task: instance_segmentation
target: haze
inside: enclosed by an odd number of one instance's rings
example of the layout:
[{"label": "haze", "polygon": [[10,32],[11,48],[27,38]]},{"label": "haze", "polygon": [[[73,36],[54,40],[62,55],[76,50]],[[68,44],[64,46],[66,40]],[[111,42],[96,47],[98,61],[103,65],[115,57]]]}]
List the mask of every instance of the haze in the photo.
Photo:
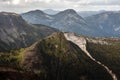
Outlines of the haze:
[{"label": "haze", "polygon": [[0,11],[15,12],[20,13],[25,12],[30,10],[39,9],[43,10],[46,9],[62,10],[69,9],[74,9],[78,11],[92,11],[105,10],[109,10],[107,11],[113,10],[111,11],[119,10],[120,8],[120,1],[118,0],[0,0]]}]

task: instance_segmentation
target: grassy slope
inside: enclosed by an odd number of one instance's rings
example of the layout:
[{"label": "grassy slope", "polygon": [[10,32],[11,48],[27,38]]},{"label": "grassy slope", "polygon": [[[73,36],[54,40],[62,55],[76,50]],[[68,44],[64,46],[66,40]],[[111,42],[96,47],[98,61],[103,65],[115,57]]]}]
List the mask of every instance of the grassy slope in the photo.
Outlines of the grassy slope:
[{"label": "grassy slope", "polygon": [[92,61],[91,60],[90,58],[86,56],[84,52],[80,51],[82,50],[77,46],[71,42],[67,41],[63,35],[63,33],[56,33],[51,36],[49,36],[49,37],[37,42],[31,46],[25,49],[16,50],[12,50],[8,52],[1,52],[0,55],[0,80],[40,80],[112,80],[110,75],[108,74],[104,68]]},{"label": "grassy slope", "polygon": [[32,71],[29,71],[22,66],[21,66],[20,62],[21,63],[23,53],[25,49],[23,48],[22,48],[18,50],[13,50],[6,52],[0,52],[0,80],[43,80],[41,76],[41,75],[36,74]]},{"label": "grassy slope", "polygon": [[111,76],[106,72],[104,68],[92,61],[91,60],[90,58],[86,56],[84,52],[81,51],[81,49],[79,49],[79,47],[72,43],[66,40],[62,33],[56,33],[51,36],[36,43],[32,46],[25,50],[23,57],[22,65],[25,67],[30,69],[33,70],[41,75],[43,75],[43,78],[47,80],[82,80],[111,80]]},{"label": "grassy slope", "polygon": [[120,80],[120,40],[115,41],[117,40],[106,40],[110,43],[112,44],[110,45],[102,45],[98,44],[90,43],[87,44],[87,48],[88,50],[94,58],[105,64],[107,66],[112,70],[113,70],[113,72],[117,75],[118,79],[119,80]]}]

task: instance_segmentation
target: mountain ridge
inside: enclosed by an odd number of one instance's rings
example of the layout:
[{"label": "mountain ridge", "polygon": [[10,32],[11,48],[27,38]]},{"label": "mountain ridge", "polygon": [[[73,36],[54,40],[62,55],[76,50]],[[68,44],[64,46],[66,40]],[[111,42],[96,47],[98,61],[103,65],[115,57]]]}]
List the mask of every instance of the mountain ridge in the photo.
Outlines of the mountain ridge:
[{"label": "mountain ridge", "polygon": [[[112,80],[110,76],[106,71],[105,69],[93,62],[89,59],[84,52],[82,52],[80,48],[73,43],[66,40],[64,33],[55,33],[50,36],[36,43],[30,47],[26,50],[25,51],[23,56],[22,65],[31,70],[35,71],[36,73],[41,72],[41,74],[45,74],[46,75],[46,79],[50,80],[52,79],[56,79],[61,80],[61,79],[65,80],[67,79],[72,80],[76,79],[77,80],[84,78],[85,80],[90,79],[96,80],[97,79],[101,80],[106,79]],[[94,77],[94,73],[97,74],[99,75],[95,77]],[[97,71],[92,69],[96,68],[97,69]],[[91,64],[91,68],[89,65],[86,64]],[[76,67],[79,66],[79,68]],[[91,69],[93,70],[88,70]],[[88,74],[85,73],[87,72]],[[96,67],[95,66],[96,64]],[[102,75],[103,74],[105,75]]]},{"label": "mountain ridge", "polygon": [[[96,37],[120,37],[119,34],[120,33],[119,30],[120,30],[119,25],[120,25],[119,22],[120,21],[119,18],[119,11],[117,12],[116,10],[115,12],[111,11],[102,11],[98,14],[83,18],[79,15],[78,15],[76,11],[72,9],[66,9],[68,10],[61,11],[58,13],[54,15],[43,14],[45,15],[42,17],[38,16],[37,18],[33,17],[30,16],[34,15],[35,14],[28,15],[26,12],[25,16],[23,13],[22,17],[27,21],[32,23],[32,24],[36,23],[41,24],[48,25],[52,27],[56,28],[62,31],[69,32],[74,32],[81,35]],[[46,15],[47,17],[47,18],[45,17]],[[26,17],[27,16],[28,16],[30,17]],[[34,20],[35,19],[37,20]]]},{"label": "mountain ridge", "polygon": [[[87,24],[85,20],[80,16],[79,16],[75,10],[71,9],[67,9],[67,10],[62,11],[54,15],[46,15],[45,13],[43,17],[38,16],[36,19],[33,15],[35,15],[36,14],[27,15],[27,13],[22,14],[22,17],[27,21],[32,23],[33,25],[34,23],[48,25],[55,28],[59,29],[59,30],[67,32],[67,31],[70,32],[75,32],[79,34],[88,35],[92,36],[92,33],[93,35],[95,30]],[[50,17],[46,19],[44,16]],[[33,19],[35,18],[36,20]]]},{"label": "mountain ridge", "polygon": [[[30,45],[39,39],[51,34],[52,33],[56,31],[59,31],[53,28],[51,28],[49,27],[48,29],[47,26],[43,28],[42,29],[43,25],[39,25],[40,27],[27,23],[21,16],[15,13],[1,12],[0,15],[0,43],[1,43],[0,47],[0,51],[12,49],[18,49],[22,47],[26,47]],[[47,33],[43,32],[46,31],[47,28],[48,31]]]},{"label": "mountain ridge", "polygon": [[[99,49],[97,47],[90,45],[90,43],[95,43],[93,44],[99,45],[103,47],[104,45],[109,46],[113,46],[119,42],[119,39],[114,39],[100,38],[101,39],[95,38],[85,37],[74,33],[70,33],[56,32],[58,33],[53,33],[53,34],[47,37],[36,42],[32,45],[29,47],[15,51],[13,50],[7,53],[0,53],[0,65],[3,67],[7,66],[8,67],[12,68],[15,70],[16,75],[14,80],[15,80],[20,76],[25,75],[27,75],[22,78],[18,78],[21,79],[23,79],[28,78],[29,80],[33,79],[34,78],[36,80],[40,79],[43,80],[52,80],[50,79],[57,80],[55,79],[62,80],[60,79],[64,80],[68,79],[69,80],[113,80],[114,74],[113,77],[109,74],[112,74],[108,72],[109,68],[115,73],[118,79],[119,80],[119,72],[115,71],[114,66],[111,68],[108,64],[102,61],[101,61],[104,56],[99,59],[97,58],[96,57],[93,52],[90,51],[90,47],[95,49]],[[7,75],[7,78],[11,80],[11,79],[14,78],[9,76],[13,76],[13,72],[9,72],[12,74],[8,74],[7,72],[7,69],[5,67],[6,72],[2,73],[0,70],[0,74],[5,75]],[[91,60],[90,56],[88,56],[88,54],[95,57],[95,59]],[[84,48],[85,49],[91,52],[90,53],[88,53],[84,52]],[[119,66],[115,64],[119,71]],[[28,72],[31,76],[31,79],[29,77]],[[66,37],[66,33],[67,34],[69,38]],[[17,73],[18,74],[20,75],[18,77]],[[74,37],[72,36],[76,36],[76,38]],[[95,61],[93,60],[97,60],[97,62]],[[17,70],[19,71],[16,72],[16,69]],[[21,73],[19,74],[19,72],[23,72]],[[101,64],[104,63],[105,65]],[[115,42],[111,42],[114,41],[115,40]],[[107,44],[105,43],[106,41],[107,43]],[[115,51],[117,49],[116,47]],[[108,59],[110,58],[108,57],[107,57]],[[0,79],[2,78],[1,76]],[[14,59],[14,63],[13,61]]]},{"label": "mountain ridge", "polygon": [[120,27],[119,29],[120,24],[119,23],[120,19],[119,18],[120,12],[118,11],[112,12],[114,11],[109,11],[107,12],[108,11],[105,12],[91,16],[86,18],[85,20],[89,23],[92,25],[90,26],[97,27],[100,32],[105,34],[102,34],[106,36],[107,35],[109,37],[120,37],[119,33],[120,35]]}]

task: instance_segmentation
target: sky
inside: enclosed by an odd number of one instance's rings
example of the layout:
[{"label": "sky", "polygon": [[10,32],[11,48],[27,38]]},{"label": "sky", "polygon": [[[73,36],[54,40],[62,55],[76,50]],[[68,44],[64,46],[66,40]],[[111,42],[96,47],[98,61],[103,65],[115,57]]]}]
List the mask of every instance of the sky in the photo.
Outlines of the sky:
[{"label": "sky", "polygon": [[93,11],[104,10],[111,11],[111,10],[113,11],[120,10],[120,0],[0,0],[0,11],[11,12],[21,13],[26,12],[32,10],[38,9],[43,10],[47,9],[60,10],[70,9],[74,9],[78,11]]}]

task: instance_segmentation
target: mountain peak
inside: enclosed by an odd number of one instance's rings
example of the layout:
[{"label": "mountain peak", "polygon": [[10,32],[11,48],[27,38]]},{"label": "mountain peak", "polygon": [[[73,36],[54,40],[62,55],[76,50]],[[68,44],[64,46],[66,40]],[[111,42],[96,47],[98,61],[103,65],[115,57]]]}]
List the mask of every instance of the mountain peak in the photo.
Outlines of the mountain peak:
[{"label": "mountain peak", "polygon": [[[3,25],[0,27],[4,27],[2,26],[6,27],[10,27],[11,26],[12,27],[18,25],[18,27],[21,23],[26,23],[20,15],[15,13],[5,12],[0,12],[0,23]],[[7,23],[6,24],[6,22],[7,22]],[[18,24],[19,22],[19,25]]]},{"label": "mountain peak", "polygon": [[83,19],[82,17],[78,15],[76,11],[72,9],[68,9],[63,11],[62,11],[55,15],[57,17],[61,18],[62,17],[66,17],[64,16],[68,17],[71,17]]},{"label": "mountain peak", "polygon": [[41,15],[44,14],[42,15],[46,14],[42,11],[37,9],[38,10],[33,10],[26,13],[33,14],[37,14]]},{"label": "mountain peak", "polygon": [[73,9],[66,9],[68,10],[64,10],[63,12],[70,13],[78,13]]},{"label": "mountain peak", "polygon": [[43,10],[43,12],[50,15],[54,15],[58,13],[59,11],[51,9],[47,9]]},{"label": "mountain peak", "polygon": [[33,10],[33,12],[42,12],[43,14],[43,11],[36,9],[38,10]]},{"label": "mountain peak", "polygon": [[78,13],[74,10],[72,9],[69,9],[65,10],[59,13],[64,14],[68,14],[66,15],[71,14],[76,14]]},{"label": "mountain peak", "polygon": [[70,14],[71,15],[75,15],[79,16],[75,10],[71,9],[67,9],[67,10],[62,11],[55,15],[56,16],[62,15],[62,16],[66,15],[66,16]]}]

